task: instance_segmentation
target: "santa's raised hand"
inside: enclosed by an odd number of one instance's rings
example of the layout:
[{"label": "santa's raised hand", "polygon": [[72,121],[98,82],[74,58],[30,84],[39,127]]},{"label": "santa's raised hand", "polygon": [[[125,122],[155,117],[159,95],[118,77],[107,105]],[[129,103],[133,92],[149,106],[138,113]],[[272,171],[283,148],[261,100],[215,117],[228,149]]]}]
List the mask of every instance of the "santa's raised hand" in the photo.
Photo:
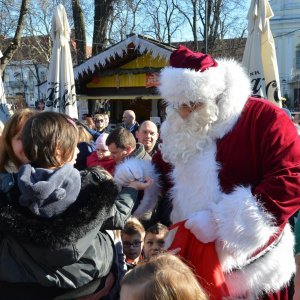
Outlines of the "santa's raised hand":
[{"label": "santa's raised hand", "polygon": [[185,227],[191,231],[199,241],[204,242],[202,243],[207,243],[215,241],[217,237],[217,225],[215,221],[211,212],[212,211],[206,210],[202,210],[191,215],[191,216],[185,223]]}]

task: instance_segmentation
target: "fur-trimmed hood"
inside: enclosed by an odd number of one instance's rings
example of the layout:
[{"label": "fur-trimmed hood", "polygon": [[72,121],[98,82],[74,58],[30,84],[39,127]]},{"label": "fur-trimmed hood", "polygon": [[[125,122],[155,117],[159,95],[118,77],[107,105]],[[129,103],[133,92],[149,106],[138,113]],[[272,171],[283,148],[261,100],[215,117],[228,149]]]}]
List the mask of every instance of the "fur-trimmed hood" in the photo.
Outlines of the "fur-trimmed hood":
[{"label": "fur-trimmed hood", "polygon": [[107,172],[100,168],[95,167],[81,172],[81,191],[76,201],[64,212],[58,216],[49,219],[45,219],[35,216],[26,208],[22,207],[15,201],[12,203],[2,202],[0,212],[0,230],[16,238],[21,242],[44,248],[57,249],[68,246],[75,243],[80,239],[88,235],[89,232],[96,228],[100,229],[102,224],[110,217],[110,212],[116,199],[118,194],[118,190],[112,178]]}]

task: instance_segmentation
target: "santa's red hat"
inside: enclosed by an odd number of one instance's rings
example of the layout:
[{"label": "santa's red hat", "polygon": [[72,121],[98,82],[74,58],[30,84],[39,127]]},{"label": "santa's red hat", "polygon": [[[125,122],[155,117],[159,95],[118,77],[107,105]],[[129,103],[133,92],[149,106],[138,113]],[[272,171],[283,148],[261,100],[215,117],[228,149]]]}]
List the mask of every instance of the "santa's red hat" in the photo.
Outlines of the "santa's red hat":
[{"label": "santa's red hat", "polygon": [[220,109],[226,118],[230,115],[240,113],[251,91],[250,86],[250,81],[243,68],[237,61],[230,59],[220,59],[216,60],[209,55],[198,52],[194,52],[184,46],[179,46],[179,48],[172,53],[170,57],[170,66],[165,68],[161,72],[159,90],[166,103],[175,107],[192,102],[196,102],[206,103],[210,101],[218,104]]},{"label": "santa's red hat", "polygon": [[215,67],[218,65],[216,61],[208,54],[204,54],[200,52],[194,52],[182,45],[180,45],[178,49],[171,54],[170,59],[170,65],[175,68],[183,68],[194,69],[194,70],[202,72],[206,70],[211,67]]}]

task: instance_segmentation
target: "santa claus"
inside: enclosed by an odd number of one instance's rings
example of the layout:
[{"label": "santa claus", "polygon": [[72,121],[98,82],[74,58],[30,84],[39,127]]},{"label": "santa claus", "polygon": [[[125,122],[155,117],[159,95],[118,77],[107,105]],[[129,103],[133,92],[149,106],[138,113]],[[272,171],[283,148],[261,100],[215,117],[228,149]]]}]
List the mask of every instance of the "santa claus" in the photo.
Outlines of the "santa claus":
[{"label": "santa claus", "polygon": [[[185,47],[181,46],[171,54],[170,65],[161,72],[160,91],[167,104],[167,117],[161,128],[161,135],[163,142],[161,149],[163,158],[174,166],[172,173],[173,186],[171,192],[173,207],[171,218],[174,228],[169,236],[174,247],[190,247],[191,240],[182,236],[182,227],[197,240],[204,244],[211,243],[216,251],[226,283],[230,299],[287,299],[287,286],[295,269],[293,250],[294,238],[287,220],[299,209],[300,191],[300,142],[296,129],[284,111],[266,100],[249,97],[250,93],[250,82],[242,67],[236,61],[224,59],[214,60],[211,56],[200,53],[195,53]],[[192,253],[187,251],[181,253],[198,269],[197,250]],[[208,260],[204,272],[211,272]]]}]

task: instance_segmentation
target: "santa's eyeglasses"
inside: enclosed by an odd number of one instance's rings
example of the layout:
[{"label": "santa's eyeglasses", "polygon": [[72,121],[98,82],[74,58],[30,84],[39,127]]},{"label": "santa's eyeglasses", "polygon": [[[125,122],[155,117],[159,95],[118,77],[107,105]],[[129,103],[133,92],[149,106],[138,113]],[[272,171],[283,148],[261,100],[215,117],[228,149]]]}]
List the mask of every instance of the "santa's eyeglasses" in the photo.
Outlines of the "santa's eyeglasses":
[{"label": "santa's eyeglasses", "polygon": [[186,109],[192,112],[198,109],[199,108],[203,107],[204,103],[200,102],[188,102],[190,103],[186,103],[174,105],[172,107],[173,109],[179,111],[177,110]]}]

